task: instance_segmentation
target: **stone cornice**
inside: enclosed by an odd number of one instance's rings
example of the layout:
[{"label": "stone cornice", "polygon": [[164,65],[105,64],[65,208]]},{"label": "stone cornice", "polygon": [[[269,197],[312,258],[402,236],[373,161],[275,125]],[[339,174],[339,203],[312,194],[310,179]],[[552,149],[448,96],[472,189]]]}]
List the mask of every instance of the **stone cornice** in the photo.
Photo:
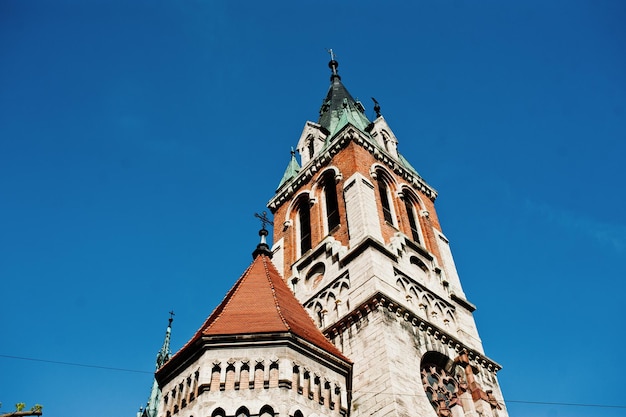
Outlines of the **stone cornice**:
[{"label": "stone cornice", "polygon": [[401,304],[379,292],[375,294],[339,321],[324,329],[323,333],[332,340],[337,336],[372,312],[384,308],[388,310],[404,320],[419,328],[420,331],[427,333],[452,349],[458,354],[467,354],[470,360],[486,369],[487,371],[495,373],[502,369],[502,366],[489,358],[482,353],[469,347],[458,339],[439,327],[418,316],[405,308]]},{"label": "stone cornice", "polygon": [[303,184],[307,184],[316,173],[322,168],[328,164],[335,155],[352,141],[368,151],[377,160],[382,163],[406,181],[433,201],[437,198],[437,192],[430,186],[418,175],[403,167],[400,161],[387,153],[371,141],[366,134],[362,132],[353,126],[348,124],[337,133],[328,147],[302,168],[297,176],[278,189],[276,195],[267,203],[267,207],[274,213],[283,203],[290,200],[293,195],[298,191]]},{"label": "stone cornice", "polygon": [[450,294],[451,299],[455,301],[466,309],[470,312],[474,312],[476,310],[476,306],[467,300],[458,296],[454,293]]},{"label": "stone cornice", "polygon": [[211,350],[241,348],[251,348],[286,347],[305,355],[314,358],[325,366],[341,374],[349,374],[353,364],[344,360],[321,349],[302,338],[290,332],[282,333],[268,333],[215,336],[202,336],[184,351],[176,355],[155,373],[156,378],[161,387],[178,375],[196,361],[207,351]]}]

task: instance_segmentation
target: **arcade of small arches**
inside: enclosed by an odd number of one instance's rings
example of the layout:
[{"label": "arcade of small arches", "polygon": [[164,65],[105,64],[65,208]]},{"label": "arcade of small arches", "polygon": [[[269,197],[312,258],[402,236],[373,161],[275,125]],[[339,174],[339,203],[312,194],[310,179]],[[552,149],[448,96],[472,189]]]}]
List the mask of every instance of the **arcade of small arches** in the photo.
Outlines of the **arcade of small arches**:
[{"label": "arcade of small arches", "polygon": [[196,370],[194,373],[180,379],[179,383],[174,386],[172,390],[164,394],[163,399],[163,407],[165,408],[167,417],[177,413],[182,409],[186,408],[188,404],[193,402],[197,398],[199,386],[198,387],[199,379],[199,370]]},{"label": "arcade of small arches", "polygon": [[435,324],[442,326],[448,330],[456,326],[457,321],[456,316],[455,307],[412,279],[401,273],[396,270],[396,287],[403,293],[406,300],[411,304],[415,303],[418,307],[418,313],[424,318]]},{"label": "arcade of small arches", "polygon": [[[221,407],[217,407],[210,415],[210,417],[276,417],[280,415],[279,413],[275,412],[274,408],[269,405],[265,405],[256,413],[251,413],[247,407],[243,406],[239,407],[234,414],[227,414],[225,410]],[[288,414],[289,417],[303,417],[305,416],[301,410],[296,409]],[[323,417],[316,414],[312,414],[306,417]]]},{"label": "arcade of small arches", "polygon": [[[308,311],[311,316],[315,318],[318,326],[322,329],[329,322],[337,319],[350,310],[350,305],[348,297],[348,293],[350,288],[350,280],[348,274],[345,273],[320,290],[313,298],[305,302],[304,306]],[[305,279],[305,284],[314,289],[323,280],[324,266],[323,262],[313,266],[310,270]]]},{"label": "arcade of small arches", "polygon": [[333,382],[321,372],[310,369],[306,366],[294,362],[289,369],[284,369],[282,380],[279,373],[279,359],[270,360],[268,367],[264,360],[259,359],[253,364],[247,359],[230,360],[225,363],[216,360],[212,366],[209,384],[198,384],[200,371],[198,370],[192,375],[181,379],[179,383],[174,385],[173,389],[166,393],[163,398],[163,407],[167,417],[175,415],[200,396],[204,392],[236,391],[249,390],[264,390],[276,388],[292,390],[301,395],[330,410],[342,410],[342,388],[337,382]]},{"label": "arcade of small arches", "polygon": [[[323,235],[331,235],[345,220],[341,219],[337,184],[343,177],[337,167],[329,167],[323,171],[310,189],[301,191],[293,200],[287,212],[283,225],[287,228],[295,224],[295,231],[299,257],[312,249],[312,224],[323,224]],[[377,192],[377,204],[380,204],[384,222],[389,225],[399,230],[415,242],[421,245],[426,245],[420,219],[429,215],[416,191],[408,183],[399,184],[388,170],[381,165],[376,164],[371,167],[370,174],[375,181]],[[322,201],[320,219],[312,219],[312,208],[318,201]]]}]

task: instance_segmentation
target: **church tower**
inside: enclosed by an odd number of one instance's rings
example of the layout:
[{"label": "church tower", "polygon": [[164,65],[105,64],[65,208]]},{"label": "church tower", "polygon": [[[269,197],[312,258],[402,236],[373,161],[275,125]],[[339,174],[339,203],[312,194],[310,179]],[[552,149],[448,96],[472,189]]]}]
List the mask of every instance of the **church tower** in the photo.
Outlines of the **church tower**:
[{"label": "church tower", "polygon": [[342,83],[336,59],[330,54],[331,83],[316,122],[306,122],[297,146],[300,163],[294,151],[273,198],[267,204],[273,215],[274,242],[271,251],[265,240],[268,233],[264,227],[251,264],[189,342],[156,371],[156,379],[163,395],[158,408],[158,417],[349,417],[427,417],[508,417],[496,374],[502,367],[485,355],[473,317],[474,305],[465,297],[447,239],[443,233],[434,206],[437,193],[398,151],[398,140],[375,104],[375,121],[367,118],[362,104],[354,99]]},{"label": "church tower", "polygon": [[296,147],[301,159],[299,164],[294,152],[276,192],[268,205],[274,216],[274,262],[298,299],[322,331],[353,363],[352,399],[351,416],[508,416],[496,376],[501,367],[485,355],[472,314],[476,307],[465,297],[452,255],[449,242],[441,228],[434,205],[437,193],[398,151],[398,140],[380,112],[380,106],[375,102],[376,120],[368,121],[362,104],[352,98],[338,74],[338,63],[331,54],[331,85],[320,109],[318,123],[307,121]]}]

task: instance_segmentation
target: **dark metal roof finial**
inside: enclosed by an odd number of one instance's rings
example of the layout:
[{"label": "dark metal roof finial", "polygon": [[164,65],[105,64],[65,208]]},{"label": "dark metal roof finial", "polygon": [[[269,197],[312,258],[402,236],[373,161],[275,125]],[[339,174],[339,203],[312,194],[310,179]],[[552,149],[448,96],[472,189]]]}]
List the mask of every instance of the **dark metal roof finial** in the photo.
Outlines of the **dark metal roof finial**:
[{"label": "dark metal roof finial", "polygon": [[328,52],[330,55],[331,60],[330,61],[328,65],[331,70],[332,70],[331,81],[334,81],[334,79],[341,79],[341,78],[338,74],[337,67],[338,69],[338,63],[335,58],[336,58],[336,56],[332,49],[329,49]]},{"label": "dark metal roof finial", "polygon": [[374,106],[374,111],[376,112],[376,116],[379,117],[381,116],[380,109],[381,111],[381,108],[379,104],[375,98],[373,97],[371,97],[375,105]]},{"label": "dark metal roof finial", "polygon": [[269,225],[273,226],[273,222],[267,218],[267,212],[263,211],[262,214],[254,213],[254,216],[261,220],[262,226],[261,230],[259,231],[260,241],[253,253],[253,259],[262,253],[271,258],[272,257],[272,253],[266,241],[266,237],[267,237],[269,233],[265,225]]}]

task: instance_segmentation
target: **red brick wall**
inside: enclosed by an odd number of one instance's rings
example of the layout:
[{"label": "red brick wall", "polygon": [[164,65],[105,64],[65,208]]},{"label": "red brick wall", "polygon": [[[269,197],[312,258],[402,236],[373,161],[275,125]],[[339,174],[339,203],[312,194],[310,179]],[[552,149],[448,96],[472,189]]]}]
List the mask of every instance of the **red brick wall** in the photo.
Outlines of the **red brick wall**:
[{"label": "red brick wall", "polygon": [[[375,183],[370,174],[371,167],[377,163],[383,165],[367,150],[351,140],[348,145],[332,158],[328,164],[317,172],[307,184],[303,184],[294,194],[292,200],[303,190],[311,191],[321,175],[326,175],[328,166],[336,167],[340,171],[342,178],[336,185],[338,203],[341,222],[339,227],[332,231],[331,235],[344,246],[348,246],[349,240],[343,192],[344,182],[357,172]],[[288,278],[291,274],[291,266],[297,259],[299,241],[296,235],[296,210],[291,211],[289,219],[293,224],[284,230],[283,224],[290,202],[286,200],[274,213],[274,243],[284,237],[284,266],[283,277]],[[421,191],[413,189],[429,213],[429,217],[418,216],[426,248],[441,261],[435,235],[431,228],[440,229],[433,202],[425,195]],[[398,230],[411,237],[411,232],[406,209],[402,200],[396,197],[398,189],[391,187],[392,199],[398,223],[397,228],[386,223],[383,218],[382,205],[377,205],[383,239],[387,243]],[[324,229],[324,204],[322,187],[318,185],[315,189],[315,195],[309,196],[316,199],[316,203],[311,208],[311,239],[313,248],[326,237]],[[400,185],[406,181],[389,169],[385,169]],[[374,187],[378,201],[380,201],[378,188]]]}]

